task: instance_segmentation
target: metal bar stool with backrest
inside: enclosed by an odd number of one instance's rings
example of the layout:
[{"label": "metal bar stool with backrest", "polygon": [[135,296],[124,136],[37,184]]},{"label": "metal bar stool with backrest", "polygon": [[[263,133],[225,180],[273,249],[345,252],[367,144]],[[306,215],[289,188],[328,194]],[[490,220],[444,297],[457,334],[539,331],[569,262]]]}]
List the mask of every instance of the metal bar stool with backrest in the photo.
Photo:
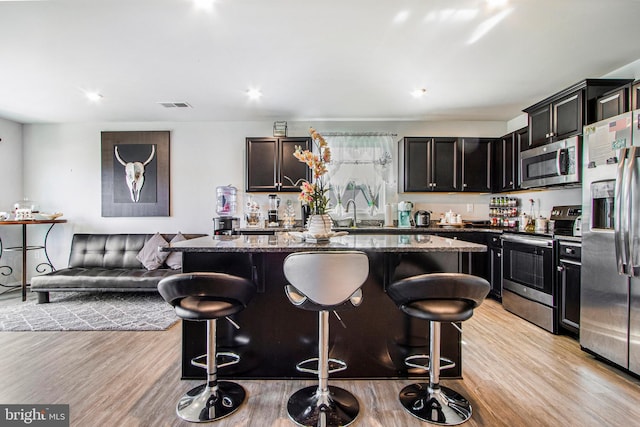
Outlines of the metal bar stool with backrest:
[{"label": "metal bar stool with backrest", "polygon": [[179,400],[176,410],[178,416],[186,421],[195,422],[213,421],[234,413],[244,401],[247,394],[243,387],[233,382],[217,380],[217,369],[223,367],[238,363],[240,359],[238,354],[226,352],[216,352],[216,323],[218,318],[226,317],[237,328],[237,324],[227,317],[243,310],[255,294],[256,288],[252,281],[239,277],[222,273],[209,273],[201,272],[177,274],[161,280],[158,285],[158,289],[163,298],[174,307],[177,315],[188,321],[207,321],[207,353],[192,360],[192,364],[207,370],[207,382],[190,390]]},{"label": "metal bar stool with backrest", "polygon": [[368,277],[369,263],[366,253],[355,251],[325,251],[323,252],[301,252],[288,255],[284,262],[284,274],[290,285],[285,286],[285,292],[291,302],[299,308],[319,312],[317,369],[306,368],[315,358],[306,360],[297,364],[298,371],[318,374],[318,385],[304,388],[294,393],[288,401],[287,410],[290,418],[300,426],[345,426],[351,424],[359,413],[359,402],[353,394],[341,388],[328,385],[328,374],[346,369],[346,364],[342,361],[329,358],[329,311],[357,306],[362,302],[362,294],[361,287]]},{"label": "metal bar stool with backrest", "polygon": [[[442,425],[455,425],[467,421],[471,415],[472,409],[468,400],[454,390],[440,385],[439,377],[441,368],[440,349],[440,340],[441,322],[459,322],[469,319],[473,314],[473,310],[482,303],[489,291],[491,285],[485,280],[474,275],[455,273],[435,273],[414,276],[392,283],[387,290],[389,295],[404,313],[410,316],[430,321],[429,355],[414,355],[406,358],[405,363],[409,366],[429,370],[429,383],[410,384],[400,392],[400,401],[407,411],[421,420]],[[428,359],[428,365],[421,365],[414,362],[419,359]],[[444,359],[448,363],[448,367],[454,366],[451,361]]]}]

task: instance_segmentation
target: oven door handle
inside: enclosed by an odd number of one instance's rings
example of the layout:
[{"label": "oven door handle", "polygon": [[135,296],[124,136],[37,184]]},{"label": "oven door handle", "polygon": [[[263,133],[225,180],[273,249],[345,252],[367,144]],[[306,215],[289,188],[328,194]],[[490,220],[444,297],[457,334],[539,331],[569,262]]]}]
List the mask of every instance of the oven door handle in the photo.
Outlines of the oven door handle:
[{"label": "oven door handle", "polygon": [[520,237],[522,236],[515,237],[507,236],[503,236],[502,239],[507,242],[520,243],[526,244],[538,247],[551,248],[553,243],[551,240],[543,240],[532,238]]},{"label": "oven door handle", "polygon": [[560,264],[568,264],[576,266],[581,266],[581,262],[577,261],[570,260],[561,258],[559,261]]}]

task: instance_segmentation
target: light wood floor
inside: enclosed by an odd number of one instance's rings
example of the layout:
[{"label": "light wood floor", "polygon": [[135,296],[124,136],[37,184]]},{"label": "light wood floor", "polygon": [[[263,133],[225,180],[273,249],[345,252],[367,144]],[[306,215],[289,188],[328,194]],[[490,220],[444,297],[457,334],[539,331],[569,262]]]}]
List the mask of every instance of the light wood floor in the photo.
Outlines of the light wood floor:
[{"label": "light wood floor", "polygon": [[[447,380],[442,383],[455,389],[467,397],[473,405],[473,415],[467,426],[623,426],[638,425],[640,418],[640,382],[598,361],[581,351],[577,342],[567,336],[554,336],[508,313],[495,301],[487,300],[476,312],[473,318],[464,323],[463,380]],[[0,403],[70,403],[71,426],[188,426],[174,415],[175,405],[181,394],[199,382],[179,380],[180,328],[177,324],[167,332],[0,332]],[[248,392],[248,401],[237,413],[212,425],[223,427],[236,426],[292,426],[285,409],[288,395],[314,381],[242,381]],[[353,392],[360,400],[361,414],[354,426],[383,427],[428,425],[406,414],[397,400],[397,392],[411,380],[377,380],[373,381],[336,381],[332,382]]]}]

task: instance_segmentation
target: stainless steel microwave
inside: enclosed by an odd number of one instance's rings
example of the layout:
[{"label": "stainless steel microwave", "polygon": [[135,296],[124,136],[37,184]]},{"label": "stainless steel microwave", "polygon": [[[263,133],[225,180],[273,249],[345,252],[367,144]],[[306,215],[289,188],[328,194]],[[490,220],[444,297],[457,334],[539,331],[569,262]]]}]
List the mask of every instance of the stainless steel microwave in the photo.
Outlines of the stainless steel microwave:
[{"label": "stainless steel microwave", "polygon": [[527,188],[542,187],[554,185],[580,183],[580,136],[575,136],[570,138],[520,152],[520,158],[521,188]]}]

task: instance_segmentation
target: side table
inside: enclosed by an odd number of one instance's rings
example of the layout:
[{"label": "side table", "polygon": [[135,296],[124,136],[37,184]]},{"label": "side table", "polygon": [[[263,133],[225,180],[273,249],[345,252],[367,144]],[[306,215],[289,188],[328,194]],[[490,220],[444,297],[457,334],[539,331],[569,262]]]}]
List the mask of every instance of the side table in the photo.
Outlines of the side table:
[{"label": "side table", "polygon": [[[22,251],[22,277],[21,281],[22,293],[22,301],[26,301],[27,277],[27,252],[33,250],[43,250],[47,262],[39,263],[36,267],[36,271],[40,273],[44,273],[46,266],[55,271],[47,252],[47,241],[49,233],[55,224],[68,222],[66,220],[10,220],[6,221],[0,221],[0,226],[11,225],[22,225],[22,242],[21,246],[8,247],[4,248],[0,238],[0,261],[2,257],[3,249],[7,252],[14,251]],[[38,225],[41,224],[49,224],[49,227],[45,235],[44,240],[42,245],[28,245],[27,240],[27,226],[32,225]],[[13,270],[10,266],[4,265],[0,265],[0,275],[7,276],[12,274]]]}]

